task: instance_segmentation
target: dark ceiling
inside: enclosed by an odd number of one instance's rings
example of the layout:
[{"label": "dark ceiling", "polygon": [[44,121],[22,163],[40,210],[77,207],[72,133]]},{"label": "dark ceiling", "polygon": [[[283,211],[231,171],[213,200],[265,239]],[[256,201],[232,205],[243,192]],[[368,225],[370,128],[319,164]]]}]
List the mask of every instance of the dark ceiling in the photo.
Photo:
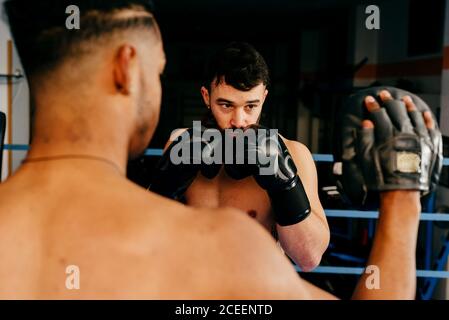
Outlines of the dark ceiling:
[{"label": "dark ceiling", "polygon": [[235,0],[154,0],[156,7],[156,16],[161,26],[164,38],[169,41],[184,41],[195,42],[207,40],[212,43],[216,39],[227,40],[250,39],[254,41],[269,39],[276,39],[280,40],[295,37],[301,28],[334,27],[340,31],[345,29],[339,26],[347,22],[353,8],[362,0]]},{"label": "dark ceiling", "polygon": [[240,12],[247,11],[267,12],[271,13],[276,12],[308,12],[314,10],[340,8],[354,5],[363,1],[359,0],[194,0],[190,1],[182,0],[154,0],[158,10],[163,11],[167,10],[180,12],[187,14],[198,12],[206,12],[229,11]]}]

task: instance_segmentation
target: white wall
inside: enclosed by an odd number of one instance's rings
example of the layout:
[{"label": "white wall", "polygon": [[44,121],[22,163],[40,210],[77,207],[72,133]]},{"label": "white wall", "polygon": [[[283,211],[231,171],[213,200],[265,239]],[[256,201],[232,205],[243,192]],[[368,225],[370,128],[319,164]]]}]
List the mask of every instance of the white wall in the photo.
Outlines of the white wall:
[{"label": "white wall", "polygon": [[[6,126],[12,126],[12,144],[29,144],[30,111],[29,106],[29,95],[28,86],[24,78],[19,81],[14,80],[13,89],[13,99],[12,114],[6,117],[12,120]],[[0,0],[0,74],[6,74],[8,70],[7,65],[7,44],[11,37],[7,23],[3,18],[3,4],[4,0]],[[7,113],[8,93],[7,84],[5,80],[0,80],[0,110]],[[13,151],[12,156],[12,171],[14,171],[20,164],[26,153],[22,151]],[[4,180],[10,174],[8,171],[8,152],[4,150],[3,159],[3,168],[1,176]],[[13,71],[17,69],[22,69],[18,56],[14,49],[13,58]],[[4,141],[7,143],[10,137],[6,136]]]}]

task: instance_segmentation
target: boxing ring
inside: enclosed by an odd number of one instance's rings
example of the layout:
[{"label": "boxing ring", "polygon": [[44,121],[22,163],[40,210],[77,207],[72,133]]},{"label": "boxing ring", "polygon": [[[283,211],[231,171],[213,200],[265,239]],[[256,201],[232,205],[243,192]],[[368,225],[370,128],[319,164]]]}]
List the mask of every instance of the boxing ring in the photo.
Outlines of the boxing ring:
[{"label": "boxing ring", "polygon": [[[425,243],[425,256],[424,263],[425,269],[417,270],[417,277],[425,278],[425,283],[419,291],[419,297],[423,300],[427,300],[431,298],[437,285],[438,279],[444,279],[449,278],[449,271],[445,271],[449,254],[449,232],[443,241],[438,255],[436,259],[432,259],[433,221],[440,221],[449,222],[449,214],[433,213],[433,199],[430,199],[431,204],[428,209],[429,212],[423,212],[420,216],[420,221],[423,222],[426,230]],[[331,218],[368,219],[374,222],[379,216],[377,211],[338,210],[329,209],[325,209],[326,217]],[[310,273],[327,274],[359,275],[363,273],[365,268],[361,267],[323,266],[319,266]],[[28,151],[29,145],[8,144],[4,144],[4,150],[17,151]],[[333,156],[328,154],[313,154],[313,157],[316,162],[333,162]],[[147,149],[144,154],[146,156],[160,156],[164,153],[162,149]],[[449,158],[444,158],[443,162],[443,166],[449,166]],[[354,257],[346,256],[347,261],[354,261]],[[371,224],[371,235],[374,231],[374,224]],[[301,272],[301,270],[295,265],[296,271]],[[346,255],[340,255],[344,260]]]}]

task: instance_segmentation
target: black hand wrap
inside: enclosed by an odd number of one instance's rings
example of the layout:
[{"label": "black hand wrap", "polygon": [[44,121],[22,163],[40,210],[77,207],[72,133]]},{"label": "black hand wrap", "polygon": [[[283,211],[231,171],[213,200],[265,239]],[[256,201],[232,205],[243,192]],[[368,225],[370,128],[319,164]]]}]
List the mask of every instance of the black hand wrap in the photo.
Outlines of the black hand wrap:
[{"label": "black hand wrap", "polygon": [[[276,222],[282,226],[286,226],[295,224],[307,218],[311,211],[309,201],[301,181],[297,174],[297,169],[286,146],[281,138],[277,133],[273,134],[270,130],[261,126],[254,125],[245,129],[241,136],[237,135],[235,139],[243,139],[243,150],[235,150],[235,155],[232,163],[225,163],[225,170],[229,176],[235,179],[241,179],[253,174],[256,181],[269,195]],[[252,129],[254,134],[250,134]],[[240,164],[236,160],[240,159]],[[245,154],[238,154],[242,152]]]},{"label": "black hand wrap", "polygon": [[[337,183],[343,195],[354,205],[364,205],[370,194],[390,190],[418,190],[425,194],[434,189],[438,182],[442,164],[442,138],[435,119],[435,129],[426,128],[422,113],[431,109],[419,97],[406,91],[389,87],[378,87],[360,91],[349,98],[342,111],[341,136],[339,148],[335,154],[334,172],[337,176]],[[369,95],[377,98],[382,90],[388,90],[394,99],[384,102],[378,99],[381,109],[373,112],[368,112],[364,103],[365,97]],[[407,95],[411,97],[418,110],[407,111],[405,103],[400,99]],[[370,119],[374,125],[374,129],[361,128],[363,119]]]}]

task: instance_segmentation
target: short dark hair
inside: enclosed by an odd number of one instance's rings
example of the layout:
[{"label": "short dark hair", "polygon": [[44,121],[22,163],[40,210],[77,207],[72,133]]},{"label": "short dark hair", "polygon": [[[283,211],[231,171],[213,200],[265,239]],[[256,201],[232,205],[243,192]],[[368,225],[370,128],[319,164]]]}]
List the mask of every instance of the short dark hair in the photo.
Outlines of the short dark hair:
[{"label": "short dark hair", "polygon": [[214,55],[207,65],[204,80],[204,86],[209,88],[214,80],[216,85],[223,81],[227,84],[241,91],[247,91],[262,83],[269,87],[269,71],[266,63],[263,57],[254,47],[247,43],[243,42],[232,42]]},{"label": "short dark hair", "polygon": [[[106,34],[111,34],[115,31],[137,28],[153,28],[155,19],[151,16],[139,16],[127,18],[114,18],[114,14],[120,10],[136,8],[152,13],[153,5],[151,0],[18,0],[7,0],[4,4],[5,11],[9,22],[11,31],[23,66],[28,76],[52,69],[70,55],[72,56],[80,52],[80,45],[83,41],[99,39]],[[68,15],[65,9],[70,5],[77,5],[80,11],[80,30],[68,30],[65,25]]]}]

